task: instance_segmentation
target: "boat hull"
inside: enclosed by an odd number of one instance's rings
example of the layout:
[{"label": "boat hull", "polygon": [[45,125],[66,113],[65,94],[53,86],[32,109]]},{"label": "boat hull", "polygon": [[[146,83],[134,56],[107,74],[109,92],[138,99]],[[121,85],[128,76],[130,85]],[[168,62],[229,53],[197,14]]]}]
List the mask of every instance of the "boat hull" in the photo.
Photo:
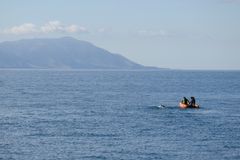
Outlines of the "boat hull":
[{"label": "boat hull", "polygon": [[199,105],[195,104],[197,105],[191,106],[193,105],[184,104],[180,102],[179,105],[179,107],[183,109],[190,108],[199,108]]}]

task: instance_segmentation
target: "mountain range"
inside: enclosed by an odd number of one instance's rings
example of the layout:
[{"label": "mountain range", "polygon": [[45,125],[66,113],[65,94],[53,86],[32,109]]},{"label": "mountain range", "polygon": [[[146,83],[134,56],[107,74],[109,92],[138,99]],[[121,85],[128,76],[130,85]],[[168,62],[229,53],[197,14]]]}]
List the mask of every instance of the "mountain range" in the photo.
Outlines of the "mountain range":
[{"label": "mountain range", "polygon": [[108,51],[104,49],[98,47],[88,42],[75,39],[71,37],[63,37],[61,38],[55,38],[49,39],[45,38],[41,39],[24,39],[16,41],[8,41],[0,43],[0,68],[24,68],[29,69],[33,68],[38,69],[107,69],[140,70],[159,69],[155,67],[147,67],[136,63],[124,57],[119,54],[115,54]]}]

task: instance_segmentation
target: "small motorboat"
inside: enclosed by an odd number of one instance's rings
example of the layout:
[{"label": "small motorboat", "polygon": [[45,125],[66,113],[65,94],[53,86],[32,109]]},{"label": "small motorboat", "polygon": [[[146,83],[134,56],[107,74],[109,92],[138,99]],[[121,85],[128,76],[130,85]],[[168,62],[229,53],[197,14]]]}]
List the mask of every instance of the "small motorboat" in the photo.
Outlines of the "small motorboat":
[{"label": "small motorboat", "polygon": [[199,108],[199,105],[197,104],[193,105],[187,104],[185,104],[181,102],[179,103],[179,107],[183,109],[190,108]]}]

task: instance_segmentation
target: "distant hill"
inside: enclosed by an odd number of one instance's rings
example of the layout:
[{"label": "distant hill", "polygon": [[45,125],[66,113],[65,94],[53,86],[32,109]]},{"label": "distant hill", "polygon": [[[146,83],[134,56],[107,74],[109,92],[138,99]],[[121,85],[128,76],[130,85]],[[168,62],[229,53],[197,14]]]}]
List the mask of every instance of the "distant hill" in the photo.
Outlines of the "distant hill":
[{"label": "distant hill", "polygon": [[108,51],[101,48],[97,47],[90,43],[85,41],[81,41],[70,37],[62,37],[64,38],[52,39],[27,39],[16,41],[12,41],[4,42],[0,43],[0,68],[26,68],[49,69],[137,69],[158,69],[153,67],[146,67],[142,65],[133,62],[118,54],[113,54]]}]

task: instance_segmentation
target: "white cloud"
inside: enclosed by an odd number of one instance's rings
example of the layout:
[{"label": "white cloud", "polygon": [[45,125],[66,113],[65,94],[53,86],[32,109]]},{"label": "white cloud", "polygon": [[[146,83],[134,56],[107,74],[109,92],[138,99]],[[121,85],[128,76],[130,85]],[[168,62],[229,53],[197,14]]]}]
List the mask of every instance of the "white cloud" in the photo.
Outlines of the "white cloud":
[{"label": "white cloud", "polygon": [[65,29],[66,32],[74,33],[77,32],[87,32],[87,29],[85,27],[74,25],[69,25],[71,26],[67,26]]},{"label": "white cloud", "polygon": [[41,26],[37,26],[31,23],[25,23],[21,25],[8,28],[4,29],[1,33],[1,30],[0,33],[9,34],[16,34],[14,35],[24,34],[41,33],[46,33],[44,34],[51,33],[59,32],[68,33],[80,33],[87,32],[87,29],[84,27],[77,25],[74,24],[68,25],[63,24],[59,21],[50,21],[45,24]]},{"label": "white cloud", "polygon": [[83,32],[87,32],[87,29],[84,27],[73,24],[71,25],[65,25],[63,24],[59,21],[49,21],[49,22],[42,26],[41,27],[41,32],[46,33],[55,32],[59,32],[74,33]]},{"label": "white cloud", "polygon": [[30,23],[25,23],[23,24],[18,26],[14,26],[3,30],[3,33],[6,34],[28,34],[37,32],[36,26],[34,24]]},{"label": "white cloud", "polygon": [[54,32],[59,31],[64,31],[64,28],[60,21],[50,21],[44,25],[40,27],[40,31],[44,33]]}]

